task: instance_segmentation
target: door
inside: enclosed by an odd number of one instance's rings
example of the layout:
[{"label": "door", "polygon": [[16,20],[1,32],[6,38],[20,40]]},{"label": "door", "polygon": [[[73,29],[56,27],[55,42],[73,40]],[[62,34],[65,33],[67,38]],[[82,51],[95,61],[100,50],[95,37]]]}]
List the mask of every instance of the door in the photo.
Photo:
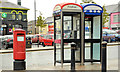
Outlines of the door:
[{"label": "door", "polygon": [[81,62],[81,58],[80,60],[81,55],[80,52],[81,54],[80,49],[80,20],[81,16],[80,13],[63,13],[63,33],[64,37],[63,41],[64,47],[64,55],[63,53],[64,57],[65,58],[63,58],[65,63],[70,62],[71,62],[71,48],[69,49],[67,49],[66,44],[67,42],[67,45],[71,47],[71,43],[75,43],[76,44],[75,57],[75,61],[77,62]]},{"label": "door", "polygon": [[85,42],[84,57],[84,61],[87,62],[100,62],[101,60],[101,46],[102,32],[102,31],[101,16],[95,15],[97,16],[91,15],[92,16],[88,15],[85,15]]}]

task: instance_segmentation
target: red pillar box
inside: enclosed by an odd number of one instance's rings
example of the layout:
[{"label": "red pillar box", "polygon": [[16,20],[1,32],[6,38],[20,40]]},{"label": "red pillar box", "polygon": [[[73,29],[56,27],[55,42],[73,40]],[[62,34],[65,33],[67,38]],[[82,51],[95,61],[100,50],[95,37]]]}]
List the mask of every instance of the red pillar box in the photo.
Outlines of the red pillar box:
[{"label": "red pillar box", "polygon": [[21,29],[18,29],[14,31],[13,34],[14,35],[13,38],[14,36],[13,41],[13,57],[15,61],[14,62],[14,70],[25,70],[26,68],[25,63],[24,59],[25,61],[26,55],[26,32],[25,31]]}]

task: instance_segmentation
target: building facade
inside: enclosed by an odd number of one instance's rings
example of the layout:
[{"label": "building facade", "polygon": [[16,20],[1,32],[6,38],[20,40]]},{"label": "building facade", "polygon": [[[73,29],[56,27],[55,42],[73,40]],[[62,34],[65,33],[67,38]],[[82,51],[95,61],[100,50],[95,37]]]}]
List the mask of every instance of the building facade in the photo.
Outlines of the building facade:
[{"label": "building facade", "polygon": [[46,23],[45,23],[47,26],[47,33],[50,34],[54,34],[54,18],[52,17],[48,17],[45,19]]},{"label": "building facade", "polygon": [[10,35],[14,33],[12,32],[16,29],[24,29],[26,32],[27,34],[27,11],[30,9],[21,6],[19,5],[14,4],[9,2],[2,2],[1,0],[0,5],[0,34],[3,35]]},{"label": "building facade", "polygon": [[[31,20],[33,21],[29,21],[28,24],[28,34],[35,34],[35,20]],[[41,28],[36,26],[36,34],[47,34],[48,31],[48,27],[47,29],[48,25],[46,23],[47,26],[46,27],[42,28],[42,32],[40,32]],[[36,22],[36,24],[37,24],[37,23]]]},{"label": "building facade", "polygon": [[109,18],[110,16],[109,21],[108,23],[110,24],[108,25],[110,29],[115,30],[120,30],[120,2],[117,4],[115,4],[106,6],[106,9],[109,14]]}]

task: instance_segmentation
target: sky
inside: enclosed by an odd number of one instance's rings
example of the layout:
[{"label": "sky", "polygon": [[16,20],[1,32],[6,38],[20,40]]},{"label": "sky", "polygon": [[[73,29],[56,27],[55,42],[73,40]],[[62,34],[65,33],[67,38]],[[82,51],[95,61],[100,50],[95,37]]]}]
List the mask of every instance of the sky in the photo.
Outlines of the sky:
[{"label": "sky", "polygon": [[[46,18],[52,16],[54,6],[57,4],[65,2],[74,3],[75,3],[75,0],[36,0],[36,11],[37,9],[36,13],[36,17],[37,17],[40,15],[40,11],[42,14],[42,16]],[[34,16],[35,18],[34,9],[34,0],[21,0],[21,6],[31,9],[28,11],[28,21],[35,20]],[[118,3],[120,0],[93,0],[93,1],[102,6],[105,5],[107,5],[118,4]],[[17,0],[7,0],[10,2],[17,4]],[[77,0],[77,2],[78,4],[82,2],[82,0]]]}]

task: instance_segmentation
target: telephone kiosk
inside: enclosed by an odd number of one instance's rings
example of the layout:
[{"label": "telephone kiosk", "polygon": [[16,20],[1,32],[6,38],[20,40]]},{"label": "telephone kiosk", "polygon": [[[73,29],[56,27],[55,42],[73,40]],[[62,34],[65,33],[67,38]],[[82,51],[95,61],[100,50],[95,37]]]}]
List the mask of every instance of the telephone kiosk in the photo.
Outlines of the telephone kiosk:
[{"label": "telephone kiosk", "polygon": [[[100,5],[94,4],[83,4],[83,5],[72,3],[60,3],[62,4],[57,4],[54,8],[53,14],[54,18],[54,52],[54,65],[56,65],[56,63],[61,63],[62,68],[63,66],[63,64],[66,63],[70,63],[71,61],[71,49],[70,47],[71,43],[75,43],[76,44],[75,55],[75,63],[79,63],[84,64],[86,62],[101,62],[101,51],[102,33],[102,17],[103,9]],[[90,29],[86,31],[85,28],[86,28]]]}]

